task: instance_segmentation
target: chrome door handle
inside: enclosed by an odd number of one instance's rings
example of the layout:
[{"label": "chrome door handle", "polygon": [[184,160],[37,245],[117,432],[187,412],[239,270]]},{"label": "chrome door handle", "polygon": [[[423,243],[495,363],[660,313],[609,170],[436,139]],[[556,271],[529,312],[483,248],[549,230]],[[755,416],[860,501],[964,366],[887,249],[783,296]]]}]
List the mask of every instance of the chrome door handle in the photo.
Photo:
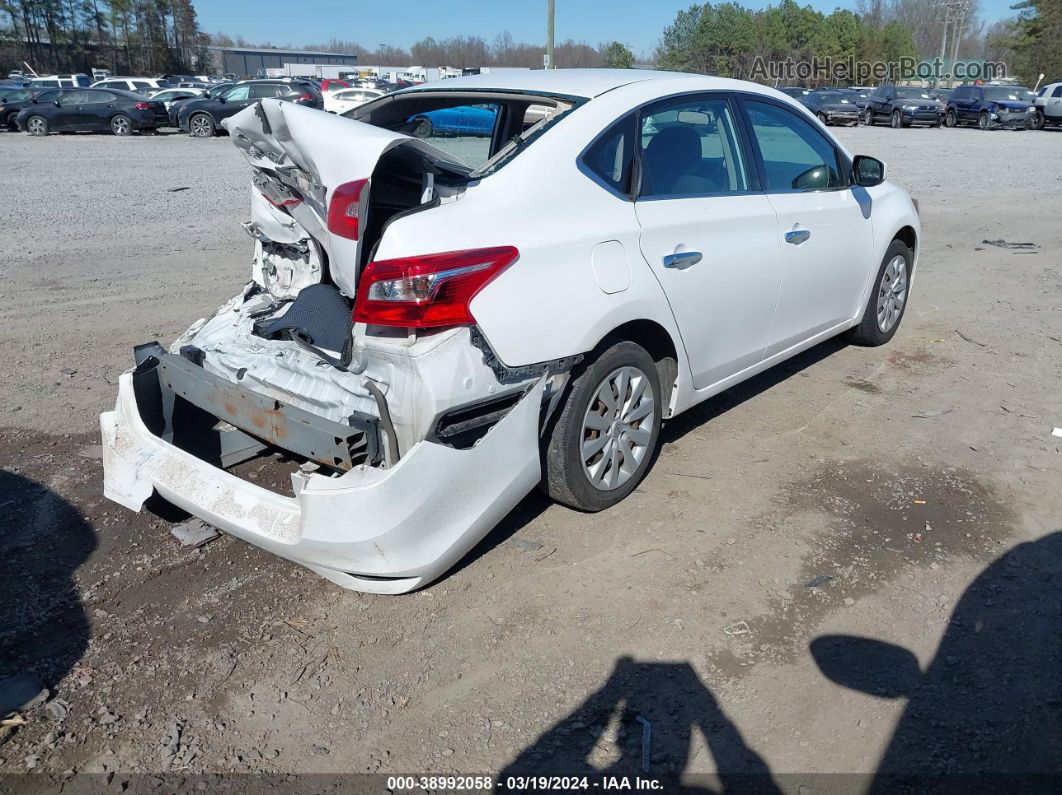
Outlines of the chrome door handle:
[{"label": "chrome door handle", "polygon": [[810,230],[802,229],[798,230],[792,230],[785,233],[785,242],[798,245],[806,241],[810,238],[811,234]]},{"label": "chrome door handle", "polygon": [[681,252],[665,255],[662,259],[664,267],[678,269],[684,269],[693,265],[701,261],[703,257],[702,252],[691,251],[689,252]]}]

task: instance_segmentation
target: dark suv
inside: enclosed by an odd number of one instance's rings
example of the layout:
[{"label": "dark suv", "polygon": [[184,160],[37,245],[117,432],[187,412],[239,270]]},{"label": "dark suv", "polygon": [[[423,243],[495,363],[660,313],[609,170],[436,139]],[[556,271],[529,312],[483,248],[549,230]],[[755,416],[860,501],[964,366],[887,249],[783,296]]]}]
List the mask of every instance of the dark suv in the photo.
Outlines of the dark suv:
[{"label": "dark suv", "polygon": [[893,128],[906,127],[916,124],[940,127],[943,116],[943,106],[932,98],[926,89],[912,86],[883,85],[878,87],[869,95],[864,116],[865,123],[870,126],[881,120],[887,120]]},{"label": "dark suv", "polygon": [[323,110],[323,96],[314,83],[279,80],[252,80],[238,83],[220,96],[186,100],[180,104],[177,116],[178,127],[196,137],[210,137],[214,135],[221,121],[264,98],[273,98],[288,101]]},{"label": "dark suv", "polygon": [[983,130],[1004,128],[1013,129],[1025,129],[1033,124],[1035,117],[1035,110],[1032,99],[1033,95],[1029,89],[1018,86],[992,86],[961,85],[954,89],[949,98],[944,122],[949,128],[962,124],[976,124]]}]

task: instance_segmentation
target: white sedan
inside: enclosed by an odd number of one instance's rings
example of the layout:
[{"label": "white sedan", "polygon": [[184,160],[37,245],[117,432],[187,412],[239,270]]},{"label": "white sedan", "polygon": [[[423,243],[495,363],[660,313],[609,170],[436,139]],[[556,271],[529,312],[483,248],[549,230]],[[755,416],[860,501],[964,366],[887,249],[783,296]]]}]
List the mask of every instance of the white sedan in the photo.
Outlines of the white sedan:
[{"label": "white sedan", "polygon": [[332,113],[342,114],[368,102],[384,96],[385,92],[367,88],[350,88],[329,92],[324,92],[323,97],[325,110]]},{"label": "white sedan", "polygon": [[[885,165],[871,156],[852,156],[803,106],[776,90],[740,81],[651,70],[538,70],[451,79],[380,97],[341,117],[267,98],[224,122],[252,169],[252,281],[212,315],[195,323],[168,349],[154,342],[135,347],[135,367],[121,377],[116,408],[102,415],[106,496],[136,511],[155,493],[227,532],[305,566],[348,588],[385,593],[409,592],[444,574],[536,485],[575,510],[596,511],[613,507],[633,491],[650,467],[664,421],[836,334],[872,347],[890,341],[902,321],[922,244],[917,208],[904,190],[885,181]],[[280,449],[290,463],[290,488],[268,489],[239,475],[233,466]],[[438,122],[426,139],[411,134],[425,114]],[[553,110],[526,126],[525,113],[538,105]]]}]

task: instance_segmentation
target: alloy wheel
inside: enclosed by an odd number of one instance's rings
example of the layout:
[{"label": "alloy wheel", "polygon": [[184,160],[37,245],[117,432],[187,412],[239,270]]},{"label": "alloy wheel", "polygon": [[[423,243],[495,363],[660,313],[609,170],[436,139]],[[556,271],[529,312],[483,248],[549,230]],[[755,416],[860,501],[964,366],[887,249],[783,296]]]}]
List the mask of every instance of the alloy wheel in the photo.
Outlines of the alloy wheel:
[{"label": "alloy wheel", "polygon": [[200,115],[194,117],[191,121],[191,130],[193,134],[198,137],[209,137],[212,133],[210,121],[204,116]]},{"label": "alloy wheel", "polygon": [[44,135],[46,132],[46,122],[40,117],[34,116],[29,119],[27,123],[27,129],[30,134],[37,136]]},{"label": "alloy wheel", "polygon": [[654,394],[648,378],[638,367],[624,366],[613,371],[601,382],[590,401],[582,423],[580,459],[589,482],[598,490],[609,491],[618,488],[626,483],[635,475],[648,452],[654,429]]},{"label": "alloy wheel", "polygon": [[906,297],[907,283],[906,259],[902,256],[898,255],[892,258],[884,270],[878,291],[876,307],[877,320],[879,329],[884,333],[889,332],[898,321],[903,309]]},{"label": "alloy wheel", "polygon": [[900,113],[897,109],[897,111],[893,111],[891,118],[891,126],[894,128],[900,128],[902,125],[902,118]]},{"label": "alloy wheel", "polygon": [[118,116],[111,120],[111,128],[113,133],[120,136],[128,134],[130,127],[130,123],[128,119],[123,116]]}]

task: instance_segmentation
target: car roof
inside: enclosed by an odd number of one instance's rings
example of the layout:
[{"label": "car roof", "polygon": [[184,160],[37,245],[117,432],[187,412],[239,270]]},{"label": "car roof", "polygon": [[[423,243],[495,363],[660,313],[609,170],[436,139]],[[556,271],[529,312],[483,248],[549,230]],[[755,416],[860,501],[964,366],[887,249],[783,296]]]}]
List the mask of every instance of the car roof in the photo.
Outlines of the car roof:
[{"label": "car roof", "polygon": [[650,80],[663,80],[684,78],[709,83],[721,79],[691,74],[651,70],[588,68],[584,69],[526,70],[506,70],[477,75],[452,78],[426,83],[403,89],[403,93],[431,90],[503,90],[563,95],[591,98],[628,84]]}]

